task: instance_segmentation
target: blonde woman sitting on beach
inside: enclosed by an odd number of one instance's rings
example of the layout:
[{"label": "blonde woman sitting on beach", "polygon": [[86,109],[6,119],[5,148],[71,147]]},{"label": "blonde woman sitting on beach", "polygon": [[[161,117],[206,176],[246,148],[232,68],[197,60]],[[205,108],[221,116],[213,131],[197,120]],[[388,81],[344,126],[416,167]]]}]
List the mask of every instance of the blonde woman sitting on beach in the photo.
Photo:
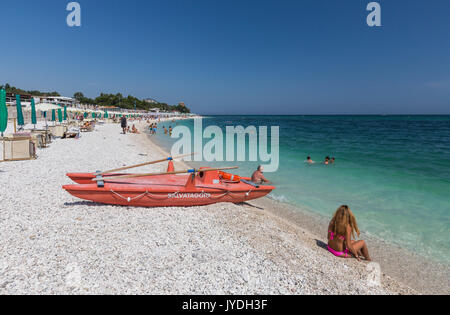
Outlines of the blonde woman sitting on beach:
[{"label": "blonde woman sitting on beach", "polygon": [[329,225],[328,232],[328,249],[334,256],[345,258],[355,257],[359,262],[362,255],[367,261],[371,261],[368,249],[364,240],[357,241],[353,241],[351,237],[355,238],[355,232],[359,238],[360,232],[355,217],[348,206],[343,205],[335,213]]}]

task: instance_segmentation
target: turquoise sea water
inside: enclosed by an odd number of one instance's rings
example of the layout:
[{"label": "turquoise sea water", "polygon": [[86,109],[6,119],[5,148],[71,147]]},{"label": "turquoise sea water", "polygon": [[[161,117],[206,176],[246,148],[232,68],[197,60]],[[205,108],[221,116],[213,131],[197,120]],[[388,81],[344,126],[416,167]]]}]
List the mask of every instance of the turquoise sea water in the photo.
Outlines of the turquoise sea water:
[{"label": "turquoise sea water", "polygon": [[[203,127],[218,125],[225,132],[225,126],[280,126],[280,167],[277,172],[265,174],[278,186],[271,196],[275,199],[305,208],[312,212],[329,217],[342,204],[348,204],[355,214],[361,230],[377,237],[448,264],[450,259],[450,116],[214,116],[203,119]],[[189,120],[175,123],[160,123],[155,140],[169,151],[176,139],[171,139],[162,132],[162,127],[185,125],[193,130],[194,122]],[[259,163],[255,162],[213,162],[202,165],[239,165],[240,169],[236,173],[249,176]],[[326,156],[336,157],[336,164],[331,167],[321,164]],[[318,163],[311,166],[304,162],[309,154]]]}]

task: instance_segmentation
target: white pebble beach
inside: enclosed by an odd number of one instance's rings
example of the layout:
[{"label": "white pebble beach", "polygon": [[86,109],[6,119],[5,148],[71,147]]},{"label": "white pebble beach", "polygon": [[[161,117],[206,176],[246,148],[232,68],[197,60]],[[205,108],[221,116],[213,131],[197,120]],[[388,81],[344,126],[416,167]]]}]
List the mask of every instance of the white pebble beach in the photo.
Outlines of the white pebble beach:
[{"label": "white pebble beach", "polygon": [[[245,205],[224,204],[187,208],[136,208],[96,204],[76,199],[63,190],[61,186],[72,183],[65,173],[72,172],[89,172],[145,162],[163,157],[163,151],[149,140],[146,135],[122,135],[119,124],[97,125],[94,132],[82,134],[80,139],[56,139],[47,149],[38,149],[36,160],[0,163],[0,294],[270,294],[413,294],[420,293],[382,273],[380,283],[373,282],[373,268],[364,262],[336,258],[318,245],[316,240],[326,241],[322,235],[318,236],[274,215],[266,209],[251,202]],[[146,171],[163,171],[168,166],[164,163],[142,168]],[[180,163],[175,163],[176,168],[185,167]]]}]

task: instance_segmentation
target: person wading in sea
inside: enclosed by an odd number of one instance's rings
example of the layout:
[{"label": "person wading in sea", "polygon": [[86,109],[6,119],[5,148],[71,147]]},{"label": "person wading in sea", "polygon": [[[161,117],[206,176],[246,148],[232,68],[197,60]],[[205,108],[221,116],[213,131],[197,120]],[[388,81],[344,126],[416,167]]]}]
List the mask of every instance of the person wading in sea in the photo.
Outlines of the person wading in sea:
[{"label": "person wading in sea", "polygon": [[266,179],[264,175],[263,174],[264,170],[262,166],[258,166],[258,169],[253,173],[252,178],[252,182],[253,182],[257,184],[270,183],[270,181]]}]

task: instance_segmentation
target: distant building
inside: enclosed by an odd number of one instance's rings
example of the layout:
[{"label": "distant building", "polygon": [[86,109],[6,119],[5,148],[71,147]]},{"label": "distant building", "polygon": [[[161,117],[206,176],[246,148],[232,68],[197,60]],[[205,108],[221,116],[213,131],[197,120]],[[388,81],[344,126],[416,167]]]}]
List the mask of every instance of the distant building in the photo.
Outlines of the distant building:
[{"label": "distant building", "polygon": [[70,107],[74,106],[78,103],[76,99],[73,98],[60,96],[54,97],[44,96],[46,97],[35,97],[35,100],[39,100],[39,102],[44,103],[48,103],[53,104]]},{"label": "distant building", "polygon": [[98,110],[102,111],[115,112],[120,112],[122,109],[118,107],[114,106],[100,106],[102,107],[98,107]]},{"label": "distant building", "polygon": [[[16,101],[16,94],[10,93],[6,93],[6,103],[9,105],[15,105]],[[20,97],[22,105],[23,105],[23,103],[31,102],[32,95],[20,95]]]}]

